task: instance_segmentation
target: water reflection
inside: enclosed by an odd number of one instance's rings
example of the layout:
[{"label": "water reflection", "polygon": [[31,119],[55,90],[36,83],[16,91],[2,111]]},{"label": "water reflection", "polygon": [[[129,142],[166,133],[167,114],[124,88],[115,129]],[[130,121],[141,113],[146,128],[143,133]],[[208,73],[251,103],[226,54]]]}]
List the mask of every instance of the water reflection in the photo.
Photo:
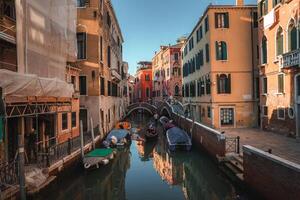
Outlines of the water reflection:
[{"label": "water reflection", "polygon": [[[194,200],[205,199],[209,200],[222,199],[235,199],[240,192],[226,178],[220,171],[217,165],[204,154],[196,150],[189,152],[177,152],[174,154],[168,154],[165,135],[161,133],[157,141],[143,143],[141,142],[133,142],[130,148],[119,150],[115,158],[111,163],[96,170],[86,172],[80,167],[65,177],[60,179],[46,191],[33,198],[43,200],[53,199],[66,200],[73,199],[78,200],[85,199],[90,200],[94,199],[109,200],[132,200],[179,199]],[[142,130],[149,119],[149,116],[147,117],[137,114],[138,120],[131,118],[132,126]],[[242,193],[242,199],[247,199],[245,194]]]}]

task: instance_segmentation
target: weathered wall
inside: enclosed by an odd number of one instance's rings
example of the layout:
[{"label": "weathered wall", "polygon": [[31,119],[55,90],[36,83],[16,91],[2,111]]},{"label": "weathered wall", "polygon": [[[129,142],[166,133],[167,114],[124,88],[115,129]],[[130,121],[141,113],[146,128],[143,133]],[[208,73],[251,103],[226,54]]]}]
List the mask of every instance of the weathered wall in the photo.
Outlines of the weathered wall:
[{"label": "weathered wall", "polygon": [[243,147],[244,156],[243,154],[244,163],[243,161],[244,169],[244,179],[247,184],[252,188],[261,194],[264,198],[273,200],[276,199],[299,199],[300,195],[300,165],[290,162],[279,157],[265,152],[247,145]]}]

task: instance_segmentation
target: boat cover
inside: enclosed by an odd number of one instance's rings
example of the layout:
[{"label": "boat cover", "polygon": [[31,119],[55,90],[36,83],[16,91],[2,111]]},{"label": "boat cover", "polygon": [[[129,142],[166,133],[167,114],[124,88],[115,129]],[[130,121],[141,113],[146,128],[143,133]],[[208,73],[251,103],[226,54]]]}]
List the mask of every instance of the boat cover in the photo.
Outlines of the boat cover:
[{"label": "boat cover", "polygon": [[101,149],[96,149],[85,155],[87,157],[106,157],[113,153],[113,149],[109,148],[105,148]]},{"label": "boat cover", "polygon": [[126,137],[129,133],[127,130],[123,129],[113,129],[108,135],[106,139],[106,141],[109,141],[110,143],[112,136],[115,136],[118,140],[118,142],[122,139]]},{"label": "boat cover", "polygon": [[189,143],[189,138],[185,131],[184,131],[181,129],[177,127],[172,127],[174,128],[170,128],[167,132],[170,143],[172,144]]}]

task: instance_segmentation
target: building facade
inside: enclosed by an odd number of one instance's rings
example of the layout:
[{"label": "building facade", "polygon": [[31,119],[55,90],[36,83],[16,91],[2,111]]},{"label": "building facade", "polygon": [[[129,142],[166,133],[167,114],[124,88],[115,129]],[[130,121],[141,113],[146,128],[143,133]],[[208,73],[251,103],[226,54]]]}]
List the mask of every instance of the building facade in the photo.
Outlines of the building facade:
[{"label": "building facade", "polygon": [[[79,133],[79,99],[69,77],[73,77],[73,84],[78,84],[78,77],[79,73],[78,69],[72,67],[67,63],[75,61],[76,49],[76,27],[72,25],[76,19],[76,4],[72,1],[61,4],[55,0],[51,3],[47,1],[1,1],[0,6],[0,76],[2,80],[0,83],[5,109],[3,125],[0,131],[0,141],[1,151],[0,162],[4,161],[6,162],[14,160],[17,152],[18,144],[18,138],[23,138],[25,150],[25,164],[37,164],[39,154],[54,146],[65,142],[69,139],[78,137]],[[57,5],[66,6],[63,12],[58,10]],[[36,18],[29,17],[35,13]],[[50,31],[48,27],[54,27]],[[59,26],[60,23],[66,26]]]},{"label": "building facade", "polygon": [[183,39],[178,41],[178,44],[170,46],[161,46],[160,51],[156,53],[152,60],[153,66],[152,74],[153,78],[153,91],[152,95],[154,100],[161,101],[167,99],[171,96],[181,101],[182,95],[182,70],[181,66],[182,66],[181,48],[185,41]]},{"label": "building facade", "polygon": [[260,61],[258,67],[260,70],[260,79],[261,85],[260,90],[261,120],[261,128],[290,135],[294,137],[300,137],[300,62],[300,2],[296,0],[284,1],[279,1],[263,0],[258,2],[259,10],[259,39]]},{"label": "building facade", "polygon": [[152,96],[152,63],[147,61],[142,61],[138,63],[138,65],[135,77],[134,92],[134,102],[145,102],[151,100]]},{"label": "building facade", "polygon": [[183,59],[183,88],[184,92],[183,103],[186,108],[186,114],[197,121],[215,128],[240,127],[248,127],[257,125],[258,95],[257,96],[258,87],[254,80],[258,76],[256,44],[257,38],[257,6],[248,5],[244,5],[242,1],[237,1],[237,5],[209,5],[188,38],[186,44],[182,49]]},{"label": "building facade", "polygon": [[[122,49],[123,37],[113,8],[110,0],[89,0],[91,1],[77,0],[77,44],[78,48],[77,59],[77,63],[80,67],[80,119],[83,123],[83,130],[88,132],[92,128],[98,129],[103,137],[107,132],[111,130],[115,123],[122,118],[125,110],[125,105],[124,103],[125,97],[122,93],[124,85],[122,82],[126,76],[123,71]],[[95,127],[91,127],[91,118]]]}]

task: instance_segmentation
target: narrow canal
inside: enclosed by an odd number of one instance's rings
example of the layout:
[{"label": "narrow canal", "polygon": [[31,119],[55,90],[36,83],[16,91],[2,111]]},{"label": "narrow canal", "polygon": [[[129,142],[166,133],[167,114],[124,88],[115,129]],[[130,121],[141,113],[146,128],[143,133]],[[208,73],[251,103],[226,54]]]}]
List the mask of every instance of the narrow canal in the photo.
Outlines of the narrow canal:
[{"label": "narrow canal", "polygon": [[[74,169],[67,172],[53,184],[33,199],[42,200],[51,200],[55,199],[62,200],[79,200],[83,199],[88,200],[96,199],[107,200],[180,200],[184,199],[193,200],[208,199],[206,200],[227,199],[250,199],[247,195],[236,188],[219,169],[217,164],[212,161],[207,155],[194,148],[189,152],[179,152],[172,156],[168,154],[164,136],[160,135],[159,139],[155,142],[143,144],[134,140],[130,147],[118,151],[117,155],[113,161],[107,165],[92,171],[86,171],[79,165]],[[129,119],[134,127],[143,128],[150,118],[147,114],[141,115],[137,113]]]}]

